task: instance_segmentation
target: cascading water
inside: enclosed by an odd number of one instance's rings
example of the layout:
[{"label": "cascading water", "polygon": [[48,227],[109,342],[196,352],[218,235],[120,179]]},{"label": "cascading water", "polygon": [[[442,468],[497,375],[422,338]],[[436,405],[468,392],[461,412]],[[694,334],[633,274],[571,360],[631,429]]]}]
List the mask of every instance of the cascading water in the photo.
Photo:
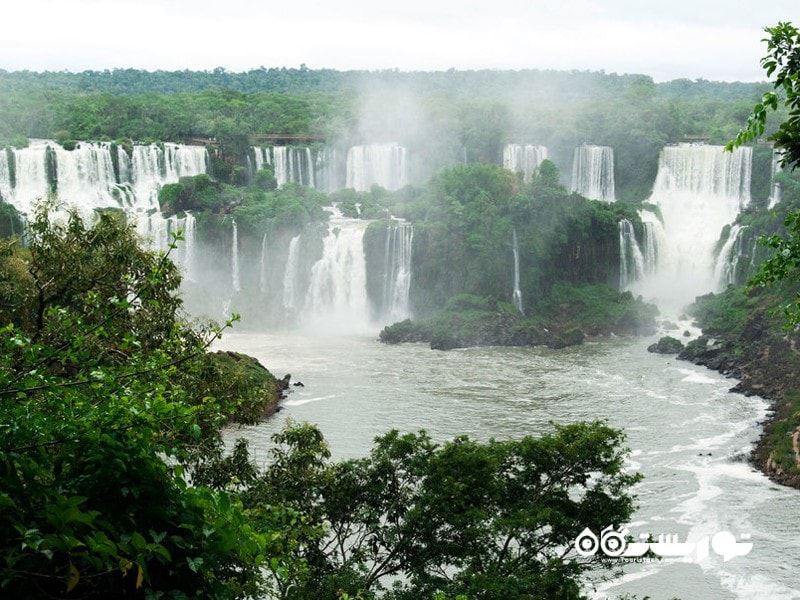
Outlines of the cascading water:
[{"label": "cascading water", "polygon": [[782,199],[782,191],[780,183],[776,181],[776,175],[782,171],[781,164],[781,160],[782,156],[780,150],[773,150],[771,169],[771,184],[770,195],[768,201],[768,209],[770,210],[776,206]]},{"label": "cascading water", "polygon": [[619,223],[620,265],[620,271],[619,290],[625,290],[634,282],[639,280],[645,275],[645,259],[643,254],[636,239],[633,225],[628,219],[622,219]]},{"label": "cascading water", "polygon": [[255,159],[254,165],[256,171],[260,170],[266,163],[272,166],[277,183],[279,187],[289,183],[295,183],[315,188],[315,167],[310,147],[280,146],[272,146],[270,147],[251,147],[252,153]]},{"label": "cascading water", "polygon": [[575,149],[573,161],[572,182],[571,190],[587,198],[611,202],[615,201],[614,164],[612,148],[604,146],[584,145]]},{"label": "cascading water", "polygon": [[259,291],[263,294],[267,289],[267,250],[268,246],[267,243],[268,239],[266,233],[263,233],[259,266]]},{"label": "cascading water", "polygon": [[[134,145],[131,157],[121,148],[108,143],[81,142],[70,152],[51,140],[32,140],[28,147],[0,153],[0,195],[21,212],[29,214],[35,201],[49,196],[54,189],[58,199],[87,215],[97,208],[122,208],[129,212],[144,212],[158,207],[158,192],[164,184],[176,182],[180,177],[196,175],[207,171],[207,150],[203,147],[172,144],[154,145]],[[48,159],[53,161],[54,180],[48,178]],[[9,158],[14,164],[12,180]],[[116,174],[114,167],[115,161],[118,166]]]},{"label": "cascading water", "polygon": [[[196,218],[188,212],[182,218],[174,214],[168,218],[164,218],[159,211],[149,215],[137,215],[136,220],[136,231],[150,248],[159,251],[168,252],[173,261],[177,264],[186,280],[194,281],[196,275],[196,258],[195,254],[196,242]],[[170,247],[175,242],[173,234],[180,231],[183,241],[176,244],[175,248]]]},{"label": "cascading water", "polygon": [[328,235],[323,239],[323,256],[312,266],[309,285],[305,298],[303,312],[303,325],[310,327],[315,331],[327,332],[336,331],[340,332],[367,331],[369,327],[369,306],[366,288],[366,262],[363,245],[363,237],[367,222],[343,217],[337,208],[332,208]]},{"label": "cascading water", "polygon": [[733,225],[730,229],[728,237],[726,241],[721,248],[717,257],[714,268],[714,279],[717,289],[723,289],[728,285],[736,283],[736,274],[739,261],[742,255],[742,241],[741,234],[746,228],[739,225]]},{"label": "cascading water", "polygon": [[241,291],[239,256],[238,227],[234,218],[232,221],[232,238],[231,261],[231,280],[232,290],[237,293]]},{"label": "cascading water", "polygon": [[208,172],[208,154],[204,146],[188,146],[164,143],[162,147],[154,144],[134,146],[130,159],[124,151],[120,155],[120,174],[126,169],[130,174],[136,208],[158,208],[158,194],[163,185],[176,182],[182,177],[193,176]]},{"label": "cascading water", "polygon": [[317,152],[314,168],[316,185],[316,188],[326,193],[332,193],[345,187],[344,174],[344,165],[340,163],[340,153],[334,148],[328,147],[324,147]]},{"label": "cascading water", "polygon": [[353,146],[348,151],[346,167],[346,187],[361,191],[368,191],[374,184],[391,191],[396,190],[406,185],[408,179],[406,149],[395,143]]},{"label": "cascading water", "polygon": [[512,302],[522,315],[524,313],[522,299],[522,295],[520,287],[520,276],[519,253],[516,229],[514,228],[512,238],[512,249],[514,265],[514,276],[512,298]]},{"label": "cascading water", "polygon": [[548,158],[547,148],[543,146],[531,145],[508,144],[504,147],[503,156],[503,167],[517,173],[522,173],[524,182],[530,182],[533,174],[535,173],[542,161]]},{"label": "cascading water", "polygon": [[385,275],[383,295],[383,302],[385,317],[390,323],[410,318],[409,296],[411,281],[411,268],[413,233],[413,228],[411,224],[403,222],[397,222],[388,229],[387,234],[385,253]]},{"label": "cascading water", "polygon": [[[714,248],[723,227],[733,222],[738,214],[749,202],[751,149],[747,147],[740,148],[731,153],[724,152],[722,146],[684,145],[665,147],[661,154],[658,173],[649,202],[657,206],[663,218],[663,247],[656,249],[656,217],[650,216],[651,228],[644,231],[652,241],[647,241],[644,253],[646,276],[633,287],[648,298],[677,311],[696,296],[719,289],[714,274]],[[647,274],[648,266],[653,263],[655,273]],[[647,212],[642,211],[643,220]]]},{"label": "cascading water", "polygon": [[283,308],[291,310],[295,310],[298,308],[297,303],[297,286],[299,263],[299,255],[300,235],[296,235],[290,241],[288,254],[283,281]]}]

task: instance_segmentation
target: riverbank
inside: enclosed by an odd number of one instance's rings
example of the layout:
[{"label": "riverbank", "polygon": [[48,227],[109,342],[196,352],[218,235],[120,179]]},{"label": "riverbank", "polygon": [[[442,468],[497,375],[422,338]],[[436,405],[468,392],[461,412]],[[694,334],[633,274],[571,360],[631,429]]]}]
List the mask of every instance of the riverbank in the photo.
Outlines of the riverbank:
[{"label": "riverbank", "polygon": [[703,329],[704,335],[688,344],[679,354],[678,358],[712,369],[740,381],[730,390],[747,395],[758,395],[772,403],[767,419],[762,423],[763,431],[751,455],[751,462],[775,482],[800,489],[800,450],[797,443],[800,430],[800,340],[796,332],[786,332],[780,317],[771,315],[770,307],[776,306],[773,293],[761,292],[746,296],[740,288],[729,288],[726,292],[700,297],[691,311]]}]

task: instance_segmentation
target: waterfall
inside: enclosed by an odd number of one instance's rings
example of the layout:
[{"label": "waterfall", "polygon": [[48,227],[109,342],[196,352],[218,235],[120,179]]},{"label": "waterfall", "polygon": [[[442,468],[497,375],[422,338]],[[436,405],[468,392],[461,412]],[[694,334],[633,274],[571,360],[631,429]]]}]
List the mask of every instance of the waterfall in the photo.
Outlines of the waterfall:
[{"label": "waterfall", "polygon": [[[48,178],[48,154],[54,162],[56,196],[59,200],[78,209],[82,214],[88,215],[97,208],[121,208],[129,212],[144,212],[158,207],[158,192],[164,184],[176,182],[181,177],[207,172],[207,150],[203,147],[172,144],[154,145],[134,145],[131,157],[123,150],[109,143],[80,142],[70,152],[51,140],[32,140],[28,147],[0,153],[0,192],[5,200],[24,213],[30,213],[34,202],[51,194],[51,183]],[[9,153],[14,163],[15,176],[12,182],[9,160]],[[115,160],[118,166],[118,178],[114,168]]]},{"label": "waterfall", "polygon": [[267,289],[267,276],[266,272],[267,264],[267,235],[265,232],[262,238],[260,259],[259,268],[259,291],[263,294]]},{"label": "waterfall", "polygon": [[314,164],[310,147],[278,146],[267,148],[253,147],[253,153],[256,159],[256,170],[260,169],[265,163],[273,166],[275,178],[279,187],[289,183],[295,183],[315,188],[315,179]]},{"label": "waterfall", "polygon": [[[340,174],[339,154],[335,148],[326,147],[317,152],[314,168],[316,188],[326,193],[332,193],[345,187]],[[345,169],[341,168],[342,174]]]},{"label": "waterfall", "polygon": [[231,262],[231,266],[232,288],[234,292],[240,292],[241,290],[239,263],[238,227],[235,219],[232,219],[232,239]]},{"label": "waterfall", "polygon": [[778,149],[773,150],[771,168],[771,186],[770,195],[768,201],[768,210],[772,209],[782,200],[782,191],[780,183],[776,181],[776,175],[782,171],[781,162],[782,155],[780,150]]},{"label": "waterfall", "polygon": [[403,222],[397,222],[387,229],[387,233],[385,253],[385,275],[383,295],[383,304],[386,317],[390,322],[394,322],[410,318],[409,297],[411,278],[411,268],[413,233],[413,228],[411,224]]},{"label": "waterfall", "polygon": [[283,306],[287,309],[297,309],[297,281],[298,277],[297,273],[299,264],[299,249],[300,235],[296,235],[290,241],[288,254],[283,281]]},{"label": "waterfall", "polygon": [[5,201],[15,206],[16,210],[29,215],[36,200],[48,197],[49,193],[49,188],[46,170],[46,154],[49,142],[40,140],[32,140],[28,148],[14,149],[10,151],[14,163],[15,179],[11,181],[11,170],[6,162],[7,167],[4,174],[4,180],[0,183],[0,187]]},{"label": "waterfall", "polygon": [[503,167],[517,173],[522,173],[524,182],[530,182],[533,174],[537,171],[542,161],[548,158],[547,148],[543,146],[511,144],[504,146],[503,155]]},{"label": "waterfall", "polygon": [[[155,212],[149,215],[136,215],[136,228],[139,235],[151,249],[167,253],[179,268],[186,280],[193,280],[196,276],[195,254],[196,244],[196,218],[187,212],[184,217],[173,215],[165,219],[160,212]],[[175,243],[173,233],[182,232],[183,240]],[[175,244],[175,248],[170,247]]]},{"label": "waterfall", "polygon": [[645,273],[645,259],[636,239],[633,225],[628,219],[622,219],[619,223],[620,265],[620,271],[619,290],[626,290],[630,284],[641,279]]},{"label": "waterfall", "polygon": [[341,216],[337,209],[333,209],[329,232],[323,241],[323,255],[311,268],[309,288],[306,294],[303,311],[303,321],[317,331],[343,331],[364,330],[368,328],[369,313],[366,286],[366,262],[363,246],[363,236],[367,223],[357,219],[348,219]]},{"label": "waterfall", "polygon": [[[663,148],[659,162],[659,168],[650,202],[658,207],[663,218],[663,247],[650,251],[649,244],[655,244],[655,235],[644,251],[646,266],[653,260],[655,272],[645,278],[637,288],[640,292],[677,310],[698,295],[717,290],[718,283],[714,276],[714,249],[723,227],[733,222],[738,214],[749,202],[751,155],[751,147],[742,147],[731,153],[723,152],[723,146],[683,145]],[[655,226],[645,227],[646,234],[655,232]],[[657,220],[652,216],[649,221],[653,223]]]},{"label": "waterfall", "polygon": [[614,166],[613,149],[605,146],[583,145],[575,149],[573,161],[572,182],[571,190],[587,198],[611,202],[615,201]]},{"label": "waterfall", "polygon": [[406,185],[407,181],[407,166],[406,149],[395,143],[352,146],[347,153],[346,176],[346,187],[361,191],[367,191],[374,185],[378,185],[390,191],[396,190]]},{"label": "waterfall", "polygon": [[736,274],[738,263],[742,253],[741,240],[742,242],[741,233],[747,228],[736,224],[730,227],[729,236],[720,250],[714,265],[714,279],[717,289],[723,289],[729,285],[736,283]]},{"label": "waterfall", "polygon": [[[180,177],[193,176],[207,172],[208,166],[208,157],[206,149],[201,146],[186,146],[165,143],[163,146],[155,144],[134,146],[130,161],[130,176],[134,194],[136,207],[145,209],[158,207],[158,193],[164,184],[177,182]],[[128,160],[124,160],[120,164],[124,164]]]},{"label": "waterfall", "polygon": [[513,305],[519,310],[521,314],[524,314],[522,300],[522,296],[520,288],[520,280],[519,257],[518,242],[516,230],[514,228],[512,239],[512,247],[514,266],[514,276],[512,297]]}]

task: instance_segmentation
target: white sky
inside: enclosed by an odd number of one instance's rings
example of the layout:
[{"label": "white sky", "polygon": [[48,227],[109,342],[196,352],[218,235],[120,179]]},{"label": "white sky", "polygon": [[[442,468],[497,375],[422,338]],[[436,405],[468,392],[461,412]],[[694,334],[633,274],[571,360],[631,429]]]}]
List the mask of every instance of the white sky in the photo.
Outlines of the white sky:
[{"label": "white sky", "polygon": [[789,20],[800,27],[800,0],[506,0],[500,3],[475,0],[401,0],[392,4],[377,0],[79,0],[11,0],[0,10],[0,68],[8,70],[69,70],[132,68],[151,70],[209,70],[219,66],[235,72],[261,67],[298,67],[304,63],[310,68],[428,70],[497,68],[512,69],[604,70],[609,73],[644,73],[659,82],[679,78],[736,81],[766,80],[758,61],[766,52],[763,27]]}]

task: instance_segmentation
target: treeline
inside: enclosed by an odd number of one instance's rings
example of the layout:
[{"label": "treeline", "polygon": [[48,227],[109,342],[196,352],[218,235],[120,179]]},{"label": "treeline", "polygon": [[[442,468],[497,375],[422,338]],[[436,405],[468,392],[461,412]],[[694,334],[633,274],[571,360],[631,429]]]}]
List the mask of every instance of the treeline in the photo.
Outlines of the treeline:
[{"label": "treeline", "polygon": [[346,145],[395,140],[408,148],[421,164],[439,168],[465,161],[501,164],[503,147],[509,143],[532,143],[547,146],[556,165],[568,175],[574,147],[586,142],[615,148],[618,196],[625,201],[644,200],[654,179],[658,155],[664,145],[698,138],[720,145],[735,136],[748,111],[763,90],[763,85],[680,80],[661,85],[642,75],[620,75],[595,72],[515,71],[454,71],[430,73],[316,71],[307,69],[264,69],[238,74],[218,69],[211,72],[148,72],[132,70],[73,73],[0,72],[0,145],[24,146],[29,138],[45,138],[65,142],[71,140],[183,141],[188,138],[215,138],[224,151],[240,160],[249,135],[260,133],[321,137],[327,143]]},{"label": "treeline", "polygon": [[[131,69],[73,72],[0,71],[0,86],[7,90],[27,90],[44,89],[80,93],[142,94],[147,93],[169,94],[204,91],[211,89],[227,89],[245,93],[264,92],[287,94],[307,94],[314,93],[335,94],[360,92],[367,86],[391,86],[400,85],[418,92],[456,92],[481,97],[505,96],[509,89],[525,97],[547,98],[555,88],[576,98],[590,90],[596,96],[608,97],[620,93],[641,79],[653,80],[645,75],[606,73],[602,71],[564,71],[529,69],[519,70],[494,70],[400,71],[396,69],[369,71],[361,70],[341,71],[330,69],[310,69],[303,65],[298,68],[259,68],[241,72],[232,72],[220,67],[207,71],[150,71]],[[689,96],[736,100],[759,86],[750,83],[680,79],[656,85],[662,96]]]}]

